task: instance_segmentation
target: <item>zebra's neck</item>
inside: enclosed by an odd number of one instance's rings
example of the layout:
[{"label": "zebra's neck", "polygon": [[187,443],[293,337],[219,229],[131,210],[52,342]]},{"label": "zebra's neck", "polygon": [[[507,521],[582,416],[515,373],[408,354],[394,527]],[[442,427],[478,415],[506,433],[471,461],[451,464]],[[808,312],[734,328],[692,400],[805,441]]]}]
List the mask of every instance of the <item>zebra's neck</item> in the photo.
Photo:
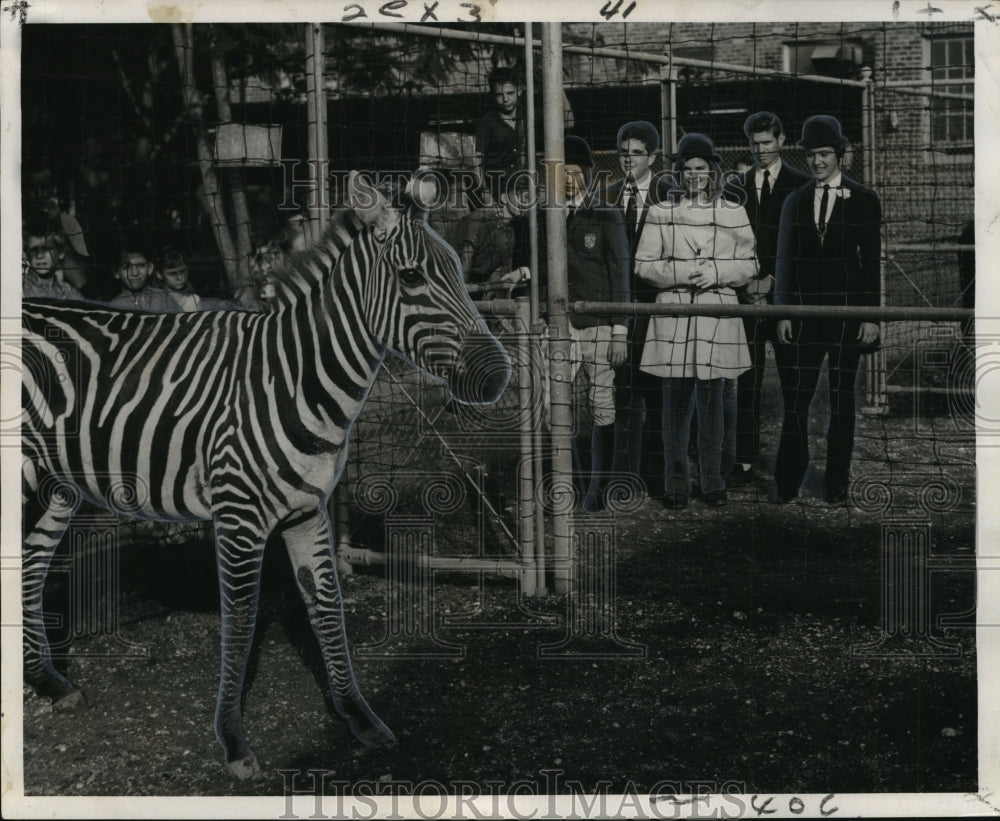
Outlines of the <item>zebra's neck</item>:
[{"label": "zebra's neck", "polygon": [[285,403],[290,416],[300,417],[310,432],[337,447],[346,439],[347,431],[359,413],[384,357],[385,347],[373,338],[364,314],[364,277],[369,273],[361,260],[366,257],[350,244],[357,233],[340,224],[328,231],[322,245],[294,257],[291,282],[285,282],[286,292],[274,321],[274,348],[284,352],[283,373],[277,373],[275,388],[279,396],[278,407]]}]

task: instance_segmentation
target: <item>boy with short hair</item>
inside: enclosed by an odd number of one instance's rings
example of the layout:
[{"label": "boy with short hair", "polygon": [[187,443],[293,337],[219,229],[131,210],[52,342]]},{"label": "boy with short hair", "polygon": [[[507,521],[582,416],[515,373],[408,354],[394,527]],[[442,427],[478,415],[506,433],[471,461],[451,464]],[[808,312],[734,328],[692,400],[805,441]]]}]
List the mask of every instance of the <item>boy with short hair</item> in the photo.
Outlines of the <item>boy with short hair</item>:
[{"label": "boy with short hair", "polygon": [[[661,446],[660,427],[662,392],[659,380],[639,370],[650,317],[640,315],[632,318],[629,329],[626,361],[615,371],[615,422],[613,472],[625,471],[636,477],[644,476],[653,493],[658,495],[663,485],[663,459],[643,460],[643,452],[656,453]],[[618,206],[623,214],[629,243],[630,292],[634,302],[655,303],[657,290],[635,276],[635,255],[650,207],[669,198],[670,181],[666,175],[653,173],[652,169],[660,152],[661,144],[659,133],[648,121],[630,121],[620,127],[616,142],[622,179],[607,187],[607,199]]]},{"label": "boy with short hair", "polygon": [[65,250],[65,242],[61,227],[53,221],[42,215],[33,215],[26,221],[22,234],[23,267],[22,276],[22,294],[24,298],[41,297],[72,299],[84,299],[82,293],[63,279],[61,268]]},{"label": "boy with short hair", "polygon": [[140,243],[128,241],[123,246],[114,275],[122,284],[123,290],[110,301],[111,305],[155,312],[180,312],[181,308],[178,302],[166,291],[149,287],[149,278],[153,271],[153,265],[150,261],[145,249]]},{"label": "boy with short hair", "polygon": [[172,248],[165,248],[161,255],[160,279],[163,281],[166,293],[176,301],[183,312],[194,312],[202,309],[201,298],[191,289],[188,279],[188,267],[180,252]]},{"label": "boy with short hair", "polygon": [[[755,239],[757,256],[760,267],[758,276],[738,293],[743,304],[764,304],[772,302],[779,227],[783,202],[796,189],[808,183],[810,178],[784,161],[781,154],[786,138],[780,118],[771,111],[759,111],[747,117],[743,128],[754,162],[736,181],[735,187],[746,210]],[[735,441],[730,443],[734,465],[728,465],[727,485],[736,486],[748,484],[753,478],[760,453],[760,435],[762,423],[762,389],[766,364],[766,344],[774,340],[774,322],[746,316],[743,320],[752,367],[737,378]]]},{"label": "boy with short hair", "polygon": [[489,90],[496,106],[485,113],[476,124],[475,131],[476,152],[482,157],[483,171],[485,175],[484,186],[497,202],[504,190],[507,177],[514,172],[525,167],[526,140],[524,114],[520,107],[524,86],[513,67],[498,67],[491,72],[488,79]]}]

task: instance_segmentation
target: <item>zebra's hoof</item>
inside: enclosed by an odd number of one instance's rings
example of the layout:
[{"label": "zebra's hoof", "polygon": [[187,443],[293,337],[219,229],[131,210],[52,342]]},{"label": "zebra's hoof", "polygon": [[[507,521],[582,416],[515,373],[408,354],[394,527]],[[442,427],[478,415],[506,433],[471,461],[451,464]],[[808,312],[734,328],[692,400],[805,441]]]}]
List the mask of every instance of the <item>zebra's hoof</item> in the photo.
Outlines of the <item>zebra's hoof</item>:
[{"label": "zebra's hoof", "polygon": [[257,778],[261,775],[261,770],[255,755],[252,752],[244,758],[229,762],[225,765],[227,770],[231,776],[239,780],[245,780]]},{"label": "zebra's hoof", "polygon": [[53,703],[53,710],[56,712],[63,712],[68,713],[86,709],[88,705],[85,697],[80,690],[74,690]]}]

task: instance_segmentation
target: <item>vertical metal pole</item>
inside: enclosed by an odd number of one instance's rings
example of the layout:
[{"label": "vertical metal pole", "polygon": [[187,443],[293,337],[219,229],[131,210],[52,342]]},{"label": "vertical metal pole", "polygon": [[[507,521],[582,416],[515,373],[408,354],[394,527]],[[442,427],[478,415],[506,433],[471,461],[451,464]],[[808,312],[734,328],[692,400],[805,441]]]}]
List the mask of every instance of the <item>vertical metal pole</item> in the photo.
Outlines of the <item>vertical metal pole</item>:
[{"label": "vertical metal pole", "polygon": [[556,487],[553,522],[553,543],[555,592],[564,594],[569,591],[572,570],[568,502],[573,494],[572,455],[571,369],[569,333],[565,196],[562,42],[560,23],[543,23],[542,28],[543,111],[546,194],[548,319],[551,333],[549,351],[550,360],[551,434],[553,453],[553,474]]},{"label": "vertical metal pole", "polygon": [[[549,413],[549,405],[545,404],[547,391],[543,387],[548,378],[547,367],[547,360],[541,355],[544,351],[542,344],[543,335],[547,334],[547,326],[539,321],[529,326],[529,340],[532,354],[531,369],[533,377],[532,386],[542,394],[542,403],[539,412],[532,412],[532,440],[533,456],[536,467],[536,488],[544,480],[546,452],[543,437],[543,427],[545,414]],[[535,513],[536,575],[536,595],[544,595],[547,591],[546,566],[546,537],[545,508],[543,504],[536,503],[534,507]]]},{"label": "vertical metal pole", "polygon": [[[871,76],[872,72],[868,66],[861,69],[862,77],[868,82],[861,95],[861,153],[863,161],[862,168],[863,182],[869,187],[873,186],[874,181],[871,173],[871,154],[873,150],[872,134],[870,132],[870,92],[872,84]],[[877,379],[878,359],[876,355],[870,355],[865,358],[865,395],[863,405],[868,413],[875,413],[877,409]],[[880,336],[884,329],[880,328]]]},{"label": "vertical metal pole", "polygon": [[312,182],[312,196],[309,203],[308,238],[310,243],[317,242],[328,219],[327,163],[326,106],[324,75],[324,37],[321,23],[307,23],[305,27],[307,124],[309,163]]},{"label": "vertical metal pole", "polygon": [[[868,98],[869,132],[871,141],[869,154],[870,158],[870,179],[869,186],[875,189],[877,182],[877,170],[875,149],[876,143],[876,110],[875,85],[873,80],[868,83],[866,91]],[[876,354],[878,380],[877,403],[881,413],[888,413],[886,351],[884,345],[879,348]],[[885,258],[886,238],[885,223],[883,219],[883,252],[880,256],[880,305],[884,306],[886,302],[886,278],[884,256]],[[880,326],[880,338],[884,340],[886,323],[883,321]]]},{"label": "vertical metal pole", "polygon": [[329,182],[329,157],[327,123],[327,101],[325,89],[325,34],[322,22],[313,25],[313,72],[316,97],[316,148],[315,161],[316,185],[319,198],[318,225],[321,234],[325,231],[330,215]]},{"label": "vertical metal pole", "polygon": [[[526,143],[529,202],[535,203],[538,197],[535,129],[534,82],[534,48],[531,22],[525,22],[525,94],[527,99],[526,112]],[[539,322],[540,304],[538,275],[539,261],[537,209],[533,207],[528,213],[529,247],[529,264],[532,275],[529,285],[530,303],[530,321],[528,325]]]},{"label": "vertical metal pole", "polygon": [[[864,183],[870,187],[875,188],[875,114],[874,85],[871,69],[866,67],[862,69],[862,77],[867,83],[862,92],[862,149]],[[887,409],[885,362],[885,348],[881,348],[866,357],[865,380],[865,399],[863,406],[863,413],[874,415],[884,413]],[[885,305],[885,273],[883,261],[880,254],[880,305]],[[886,324],[883,320],[880,324],[880,338],[884,340]],[[880,225],[880,233],[884,230]],[[883,236],[883,248],[885,244]]]},{"label": "vertical metal pole", "polygon": [[[322,23],[308,23],[305,30],[309,166],[313,189],[307,224],[307,238],[310,243],[317,242],[323,234],[329,219],[328,170],[329,166],[327,128],[327,103],[325,89],[325,37]],[[349,494],[345,471],[327,500],[327,508],[335,548],[350,547]],[[338,552],[337,569],[344,576],[353,572],[350,563]]]},{"label": "vertical metal pole", "polygon": [[517,303],[519,333],[517,337],[519,405],[521,416],[519,473],[518,536],[522,562],[525,567],[525,574],[521,581],[521,592],[525,595],[535,595],[536,589],[538,553],[544,558],[544,544],[536,550],[535,531],[535,478],[537,467],[533,454],[533,432],[532,405],[533,383],[531,369],[531,339],[527,332],[530,326],[530,299],[519,296]]},{"label": "vertical metal pole", "polygon": [[667,156],[676,150],[677,140],[677,107],[676,100],[677,72],[670,63],[667,68],[661,72],[661,121],[663,154]]},{"label": "vertical metal pole", "polygon": [[[526,93],[528,101],[528,117],[526,126],[528,183],[529,202],[533,206],[528,210],[529,253],[529,264],[532,275],[529,290],[529,316],[526,324],[529,379],[532,386],[542,386],[542,382],[534,378],[537,374],[533,353],[541,350],[540,337],[545,327],[541,322],[539,270],[538,215],[537,156],[534,97],[534,47],[533,26],[532,22],[525,22],[525,49],[524,60],[526,76]],[[534,590],[537,596],[546,593],[545,530],[545,507],[532,501],[534,515],[535,579]],[[540,483],[544,474],[544,449],[541,418],[540,414],[530,413],[531,432],[530,453],[534,471],[535,486]],[[541,379],[547,379],[547,374],[542,374]]]}]

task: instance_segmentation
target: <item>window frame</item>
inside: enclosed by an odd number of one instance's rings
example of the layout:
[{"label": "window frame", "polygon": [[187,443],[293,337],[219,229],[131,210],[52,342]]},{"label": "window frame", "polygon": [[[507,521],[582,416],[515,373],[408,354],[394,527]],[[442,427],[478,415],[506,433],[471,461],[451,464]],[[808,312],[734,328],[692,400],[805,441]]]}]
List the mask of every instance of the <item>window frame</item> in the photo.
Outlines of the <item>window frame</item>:
[{"label": "window frame", "polygon": [[[964,91],[968,85],[975,94],[975,32],[961,33],[950,32],[946,34],[935,35],[925,34],[923,38],[923,74],[927,90],[952,91]],[[945,160],[971,162],[974,154],[974,103],[966,113],[949,113],[931,111],[935,103],[934,98],[928,98],[928,103],[923,112],[923,130],[927,145],[926,155],[938,161]],[[941,117],[945,117],[945,134],[947,135],[949,118],[956,117],[968,120],[966,139],[940,139],[934,134]],[[957,66],[949,65],[947,53],[949,43],[962,42],[963,52],[971,47],[971,61]],[[938,70],[948,72],[949,69],[962,68],[969,73],[960,78],[935,79],[933,75]],[[945,65],[936,67],[933,62],[934,46],[943,44],[946,48]],[[947,105],[946,99],[938,102]]]}]

